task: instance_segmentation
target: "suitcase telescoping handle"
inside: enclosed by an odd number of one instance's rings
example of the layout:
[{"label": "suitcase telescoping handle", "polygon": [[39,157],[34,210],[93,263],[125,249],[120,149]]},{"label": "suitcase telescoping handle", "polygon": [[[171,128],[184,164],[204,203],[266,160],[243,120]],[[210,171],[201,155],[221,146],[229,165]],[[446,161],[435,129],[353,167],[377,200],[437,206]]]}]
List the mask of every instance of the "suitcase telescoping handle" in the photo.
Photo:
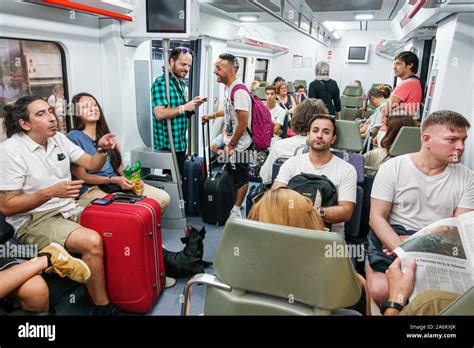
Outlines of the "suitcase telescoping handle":
[{"label": "suitcase telescoping handle", "polygon": [[133,204],[138,201],[142,200],[147,197],[146,196],[142,196],[126,194],[117,194],[113,196],[111,200],[114,202],[119,201],[125,201],[131,204]]},{"label": "suitcase telescoping handle", "polygon": [[[206,178],[211,176],[211,154],[210,145],[211,147],[210,140],[210,125],[208,120],[206,121],[201,121],[203,140],[204,162],[205,170],[206,174]],[[206,149],[206,141],[207,143],[207,152]],[[209,169],[207,165],[207,164],[209,164]],[[207,123],[207,128],[206,126]]]}]

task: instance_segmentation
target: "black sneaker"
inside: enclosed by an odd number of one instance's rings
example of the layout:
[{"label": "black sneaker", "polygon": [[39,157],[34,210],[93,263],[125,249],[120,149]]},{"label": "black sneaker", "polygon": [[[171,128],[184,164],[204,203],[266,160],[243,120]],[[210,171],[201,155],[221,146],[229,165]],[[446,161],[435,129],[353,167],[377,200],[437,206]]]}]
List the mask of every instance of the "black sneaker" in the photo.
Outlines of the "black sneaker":
[{"label": "black sneaker", "polygon": [[95,305],[94,308],[92,315],[95,316],[110,316],[125,315],[125,313],[121,311],[118,307],[116,307],[113,303],[109,302],[108,304],[104,305]]}]

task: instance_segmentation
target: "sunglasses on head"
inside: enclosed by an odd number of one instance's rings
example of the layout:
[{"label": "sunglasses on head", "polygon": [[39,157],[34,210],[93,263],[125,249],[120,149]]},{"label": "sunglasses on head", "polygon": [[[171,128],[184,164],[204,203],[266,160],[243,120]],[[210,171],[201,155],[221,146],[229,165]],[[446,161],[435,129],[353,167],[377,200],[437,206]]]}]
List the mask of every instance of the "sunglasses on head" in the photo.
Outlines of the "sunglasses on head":
[{"label": "sunglasses on head", "polygon": [[192,56],[193,56],[193,51],[190,49],[183,47],[179,47],[179,50],[183,53],[185,54],[188,53]]}]

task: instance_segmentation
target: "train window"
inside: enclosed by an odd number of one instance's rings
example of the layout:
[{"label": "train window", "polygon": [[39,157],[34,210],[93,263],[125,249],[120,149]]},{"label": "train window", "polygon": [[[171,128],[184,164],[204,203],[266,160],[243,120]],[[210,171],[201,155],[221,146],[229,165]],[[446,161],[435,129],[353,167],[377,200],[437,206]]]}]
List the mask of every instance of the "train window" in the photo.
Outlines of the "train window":
[{"label": "train window", "polygon": [[[67,95],[65,95],[66,88],[65,81],[65,56],[63,51],[58,44],[51,42],[12,39],[8,38],[0,38],[0,118],[3,118],[3,109],[5,105],[13,103],[22,96],[29,95],[37,95],[42,97],[55,107],[58,115],[65,116]],[[0,138],[3,139],[4,135],[0,133]]]},{"label": "train window", "polygon": [[239,69],[236,76],[237,78],[238,79],[245,83],[246,62],[246,58],[237,56],[236,58],[238,59],[239,63]]},{"label": "train window", "polygon": [[265,81],[267,80],[268,66],[269,60],[267,59],[261,59],[257,58],[256,63],[255,71],[254,80],[261,81]]}]

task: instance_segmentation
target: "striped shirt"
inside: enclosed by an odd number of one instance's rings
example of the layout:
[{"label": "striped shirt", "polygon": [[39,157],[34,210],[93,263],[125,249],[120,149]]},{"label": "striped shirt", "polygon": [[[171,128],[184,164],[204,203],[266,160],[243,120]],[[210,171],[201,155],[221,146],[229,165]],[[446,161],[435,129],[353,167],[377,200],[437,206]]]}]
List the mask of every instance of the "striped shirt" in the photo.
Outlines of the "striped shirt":
[{"label": "striped shirt", "polygon": [[[170,103],[168,103],[166,92],[166,82],[164,74],[158,77],[153,84],[151,89],[152,103],[152,109],[157,106],[167,106],[171,108],[175,108],[185,104],[186,100],[187,88],[186,84],[182,79],[178,81],[174,75],[170,72]],[[171,119],[173,138],[176,153],[177,152],[185,152],[187,148],[186,142],[187,118],[185,113],[182,113]],[[152,111],[153,126],[153,142],[155,150],[170,150],[169,140],[167,126],[167,120],[158,120]]]}]

